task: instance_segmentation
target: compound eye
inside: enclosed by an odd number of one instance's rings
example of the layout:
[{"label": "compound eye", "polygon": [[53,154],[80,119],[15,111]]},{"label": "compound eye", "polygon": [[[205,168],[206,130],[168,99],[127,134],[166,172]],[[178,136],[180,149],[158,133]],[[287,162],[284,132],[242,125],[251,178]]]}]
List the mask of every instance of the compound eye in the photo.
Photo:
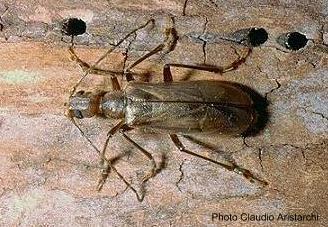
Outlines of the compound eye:
[{"label": "compound eye", "polygon": [[83,118],[83,115],[81,111],[79,110],[73,110],[73,113],[76,118],[81,119]]}]

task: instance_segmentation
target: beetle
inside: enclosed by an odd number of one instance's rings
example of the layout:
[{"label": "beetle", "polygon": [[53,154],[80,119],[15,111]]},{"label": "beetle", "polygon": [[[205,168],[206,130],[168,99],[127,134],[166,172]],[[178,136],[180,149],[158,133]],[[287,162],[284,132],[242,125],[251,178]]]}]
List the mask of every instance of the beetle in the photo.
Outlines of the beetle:
[{"label": "beetle", "polygon": [[[181,151],[219,165],[230,171],[240,174],[252,182],[256,181],[266,185],[266,182],[253,176],[249,170],[242,168],[235,164],[228,165],[211,159],[193,152],[185,148],[178,136],[185,136],[213,134],[238,135],[249,129],[256,120],[256,112],[253,106],[253,101],[248,93],[242,89],[239,84],[225,81],[212,81],[208,80],[192,81],[173,81],[171,67],[176,67],[207,71],[221,74],[235,69],[246,60],[247,56],[251,53],[251,48],[247,49],[247,54],[225,67],[218,67],[203,65],[166,64],[163,68],[163,82],[157,83],[135,82],[131,69],[152,55],[165,49],[171,50],[177,38],[174,28],[170,28],[165,31],[166,37],[164,42],[134,62],[122,72],[126,76],[128,83],[125,88],[122,88],[117,78],[114,74],[119,72],[109,71],[105,72],[95,67],[100,61],[98,60],[95,65],[91,66],[81,60],[75,53],[71,46],[70,53],[73,59],[86,69],[86,73],[74,87],[69,98],[69,109],[67,114],[76,126],[83,132],[74,120],[98,116],[120,120],[108,133],[104,148],[101,151],[93,145],[96,150],[100,153],[104,167],[103,176],[98,186],[99,191],[104,183],[111,168],[128,184],[125,180],[105,156],[105,152],[109,139],[116,133],[120,131],[124,138],[137,147],[151,161],[153,166],[151,172],[145,176],[143,182],[145,182],[156,174],[156,164],[151,154],[131,139],[125,132],[137,128],[161,134],[168,134],[177,148]],[[111,74],[112,90],[95,92],[76,91],[78,85],[89,72],[102,74],[107,73]],[[110,53],[115,48],[111,48],[102,58]],[[116,45],[122,43],[131,32]],[[137,195],[139,201],[144,198]]]}]

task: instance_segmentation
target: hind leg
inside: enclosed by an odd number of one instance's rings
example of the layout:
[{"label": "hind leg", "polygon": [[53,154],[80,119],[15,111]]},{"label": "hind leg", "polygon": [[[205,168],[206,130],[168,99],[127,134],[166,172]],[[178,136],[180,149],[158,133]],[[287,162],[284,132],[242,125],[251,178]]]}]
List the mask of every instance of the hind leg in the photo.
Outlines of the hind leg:
[{"label": "hind leg", "polygon": [[269,184],[265,181],[257,178],[248,170],[240,167],[233,163],[230,165],[225,164],[214,160],[204,156],[200,155],[189,150],[185,148],[185,147],[180,140],[177,135],[173,134],[169,136],[173,142],[180,151],[188,154],[205,160],[211,162],[224,168],[227,170],[231,171],[243,176],[251,182],[256,182],[262,185],[266,185]]}]

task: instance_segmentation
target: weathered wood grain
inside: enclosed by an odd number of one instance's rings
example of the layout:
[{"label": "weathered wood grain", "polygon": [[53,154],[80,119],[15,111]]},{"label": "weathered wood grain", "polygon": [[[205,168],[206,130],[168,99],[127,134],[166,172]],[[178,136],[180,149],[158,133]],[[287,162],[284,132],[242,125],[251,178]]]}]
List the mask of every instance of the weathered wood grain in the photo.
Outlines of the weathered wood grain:
[{"label": "weathered wood grain", "polygon": [[[49,1],[1,1],[0,6],[0,22],[3,26],[0,37],[0,225],[71,225],[146,226],[155,225],[172,226],[215,226],[219,225],[250,226],[261,224],[293,226],[327,225],[327,184],[328,87],[326,9],[327,1],[291,1],[285,3],[278,1],[200,1],[188,0],[183,17],[184,1],[172,0],[125,1],[121,0],[99,1]],[[162,65],[169,62],[192,64],[207,64],[224,65],[234,61],[246,48],[237,42],[235,31],[251,27],[264,27],[269,34],[268,41],[255,49],[247,61],[236,70],[223,75],[182,70],[173,70],[176,81],[189,74],[191,79],[215,79],[239,82],[252,88],[268,99],[269,120],[264,129],[254,136],[246,138],[247,147],[241,137],[234,138],[210,137],[201,139],[230,155],[238,164],[269,182],[268,187],[262,188],[247,181],[242,177],[201,160],[179,153],[167,136],[143,134],[137,131],[131,133],[131,137],[152,153],[159,164],[165,155],[166,167],[147,183],[145,200],[140,204],[135,196],[115,174],[111,174],[102,191],[97,193],[96,188],[99,175],[98,156],[64,115],[70,89],[83,73],[76,63],[71,61],[68,51],[70,39],[60,33],[62,19],[69,17],[77,17],[87,21],[87,33],[75,38],[77,54],[91,64],[109,47],[130,31],[150,18],[155,18],[155,25],[141,30],[100,65],[104,68],[122,68],[123,53],[128,49],[129,63],[164,40],[163,32],[169,15],[173,17],[179,38],[176,48],[170,53],[156,55],[136,68],[136,72],[150,72],[153,83],[161,80]],[[116,164],[118,170],[139,190],[142,176],[150,169],[150,163],[120,136],[116,135],[111,140],[108,151],[108,157],[123,156]],[[266,213],[276,217],[280,214],[319,214],[319,221],[273,222],[241,221],[239,216],[242,212],[260,215]],[[112,120],[90,119],[84,121],[83,128],[97,146],[101,146],[108,129],[116,123]],[[289,51],[278,44],[276,40],[281,34],[296,31],[305,34],[309,40],[307,46],[299,51]],[[90,75],[83,87],[92,90],[98,88],[108,89],[108,80],[100,76]],[[237,214],[238,221],[211,220],[212,213]],[[201,152],[214,158],[222,159],[222,155],[211,154],[204,148],[185,141],[189,149]]]}]

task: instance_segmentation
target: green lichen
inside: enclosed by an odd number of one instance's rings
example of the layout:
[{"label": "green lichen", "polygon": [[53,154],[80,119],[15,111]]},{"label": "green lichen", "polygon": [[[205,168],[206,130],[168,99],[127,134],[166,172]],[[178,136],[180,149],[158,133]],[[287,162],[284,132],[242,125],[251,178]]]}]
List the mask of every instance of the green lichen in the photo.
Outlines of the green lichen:
[{"label": "green lichen", "polygon": [[27,84],[36,83],[41,78],[37,73],[25,71],[23,70],[15,70],[11,71],[0,71],[0,81],[5,83],[13,85],[22,84]]}]

